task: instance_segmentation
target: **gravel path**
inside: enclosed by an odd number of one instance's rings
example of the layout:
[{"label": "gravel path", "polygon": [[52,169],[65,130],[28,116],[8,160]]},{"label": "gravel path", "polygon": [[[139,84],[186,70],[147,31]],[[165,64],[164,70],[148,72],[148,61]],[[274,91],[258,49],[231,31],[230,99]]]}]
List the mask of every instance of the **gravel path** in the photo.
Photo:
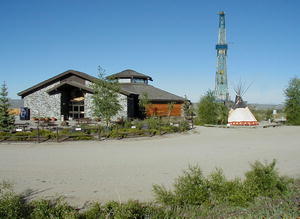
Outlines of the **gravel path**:
[{"label": "gravel path", "polygon": [[49,198],[61,195],[65,196],[67,201],[75,205],[81,205],[89,200],[97,200],[101,201],[116,200],[125,201],[129,199],[137,199],[144,201],[153,199],[151,188],[153,184],[163,184],[169,187],[175,178],[190,164],[199,164],[206,175],[217,167],[221,167],[229,178],[240,177],[249,169],[249,164],[255,160],[270,161],[274,158],[278,160],[278,169],[283,174],[295,177],[300,177],[300,127],[255,128],[227,129],[198,127],[195,131],[185,134],[168,135],[159,137],[120,140],[75,142],[31,144],[22,143],[16,144],[0,143],[0,181],[8,180],[15,185],[15,190],[19,192],[29,189],[34,193],[33,197],[44,197]]}]

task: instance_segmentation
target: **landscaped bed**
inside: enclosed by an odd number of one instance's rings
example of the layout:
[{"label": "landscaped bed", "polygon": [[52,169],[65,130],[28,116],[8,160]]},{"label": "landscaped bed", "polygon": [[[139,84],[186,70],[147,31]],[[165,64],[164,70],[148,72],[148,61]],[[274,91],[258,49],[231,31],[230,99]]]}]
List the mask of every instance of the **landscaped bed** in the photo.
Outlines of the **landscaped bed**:
[{"label": "landscaped bed", "polygon": [[167,122],[160,119],[154,118],[150,118],[145,120],[127,121],[120,124],[113,124],[107,127],[105,126],[100,126],[84,124],[79,125],[75,127],[48,127],[38,128],[26,131],[10,132],[0,132],[0,141],[34,141],[38,142],[51,141],[55,141],[59,142],[67,140],[92,140],[115,139],[148,136],[161,135],[169,133],[183,132],[190,129],[189,123],[185,121],[181,121],[176,123]]}]

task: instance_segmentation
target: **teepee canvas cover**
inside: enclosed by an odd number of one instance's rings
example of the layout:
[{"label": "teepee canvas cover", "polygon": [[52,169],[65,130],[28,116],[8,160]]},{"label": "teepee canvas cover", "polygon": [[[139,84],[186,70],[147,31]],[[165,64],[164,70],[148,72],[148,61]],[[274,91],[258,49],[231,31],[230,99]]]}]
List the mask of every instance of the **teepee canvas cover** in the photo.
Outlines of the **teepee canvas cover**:
[{"label": "teepee canvas cover", "polygon": [[235,104],[229,112],[228,119],[228,124],[235,126],[250,126],[259,125],[259,124],[254,116],[249,109],[245,103],[242,99],[241,95],[241,91],[239,88],[236,92]]}]

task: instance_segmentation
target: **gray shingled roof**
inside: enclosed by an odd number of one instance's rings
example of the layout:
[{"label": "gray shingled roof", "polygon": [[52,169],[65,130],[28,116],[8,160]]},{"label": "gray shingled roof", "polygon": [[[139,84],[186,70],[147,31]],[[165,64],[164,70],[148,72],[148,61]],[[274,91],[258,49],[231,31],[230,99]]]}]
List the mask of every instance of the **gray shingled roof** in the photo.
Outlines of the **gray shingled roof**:
[{"label": "gray shingled roof", "polygon": [[152,78],[149,76],[135,71],[130,69],[126,69],[128,70],[125,70],[121,72],[108,76],[108,78],[140,78],[150,80],[152,81]]},{"label": "gray shingled roof", "polygon": [[84,79],[91,81],[97,80],[98,79],[94,77],[85,73],[74,70],[68,70],[64,72],[46,80],[35,85],[29,88],[18,93],[19,96],[25,96],[30,93],[41,88],[46,85],[54,83],[54,82],[59,80],[63,77],[69,74],[77,75],[78,76]]},{"label": "gray shingled roof", "polygon": [[185,99],[181,97],[168,92],[155,87],[150,85],[144,84],[129,84],[125,83],[127,84],[120,84],[121,90],[125,91],[132,94],[143,95],[141,94],[147,93],[148,97],[150,101],[176,101],[181,102],[185,100]]},{"label": "gray shingled roof", "polygon": [[47,89],[47,93],[50,93],[66,85],[71,85],[71,86],[79,88],[86,91],[90,93],[94,93],[93,92],[92,88],[90,88],[84,85],[74,81],[67,81],[60,83],[55,86],[52,88],[48,90]]},{"label": "gray shingled roof", "polygon": [[[183,102],[185,99],[181,97],[160,89],[150,85],[144,84],[136,84],[132,83],[128,84],[122,84],[121,82],[120,86],[121,90],[120,93],[127,95],[133,94],[140,95],[147,93],[149,100],[154,101],[170,101]],[[62,73],[42,82],[35,85],[17,94],[21,96],[25,96],[30,93],[56,81],[59,81],[63,77],[69,74],[73,74],[90,81],[94,81],[98,79],[85,73],[73,70],[69,70]],[[133,70],[128,69],[118,73],[108,76],[110,78],[141,78],[149,80],[153,80],[151,77],[137,72]],[[91,88],[85,86],[78,83],[74,81],[68,81],[59,84],[53,88],[48,90],[49,93],[56,89],[67,84],[73,86],[78,87],[92,93],[93,92]]]}]

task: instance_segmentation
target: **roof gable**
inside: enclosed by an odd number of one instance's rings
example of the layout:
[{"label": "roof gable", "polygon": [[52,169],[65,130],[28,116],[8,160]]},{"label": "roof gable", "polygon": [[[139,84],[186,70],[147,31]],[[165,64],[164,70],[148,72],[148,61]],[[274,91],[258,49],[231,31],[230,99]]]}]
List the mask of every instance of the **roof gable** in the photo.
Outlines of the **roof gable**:
[{"label": "roof gable", "polygon": [[68,70],[55,76],[39,83],[29,88],[18,93],[18,95],[23,97],[40,89],[54,83],[58,81],[60,81],[68,77],[68,76],[75,75],[86,80],[91,81],[97,80],[98,79],[85,73],[74,70]]}]

